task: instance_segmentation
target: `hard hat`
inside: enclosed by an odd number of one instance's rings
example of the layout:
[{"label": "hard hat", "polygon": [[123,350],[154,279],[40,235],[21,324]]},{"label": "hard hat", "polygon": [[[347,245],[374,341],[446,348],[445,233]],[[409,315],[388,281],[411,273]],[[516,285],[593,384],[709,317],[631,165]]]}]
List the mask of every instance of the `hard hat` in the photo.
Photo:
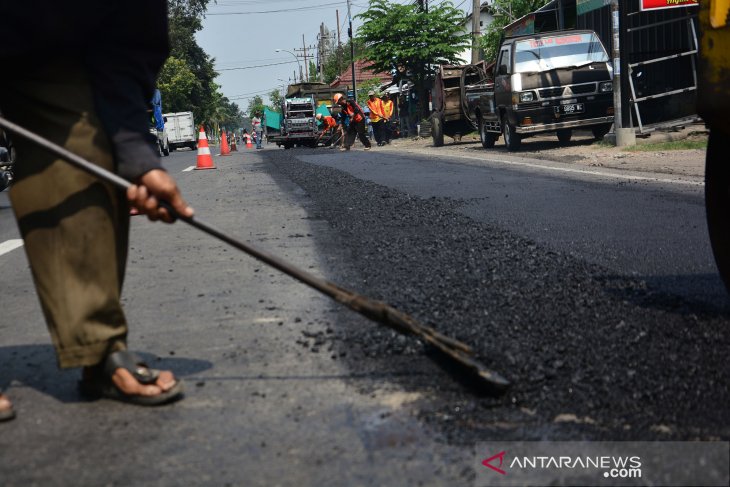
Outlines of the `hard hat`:
[{"label": "hard hat", "polygon": [[321,113],[317,113],[315,118],[318,120],[321,120],[322,119],[322,115]]},{"label": "hard hat", "polygon": [[375,96],[375,92],[374,91],[370,91],[368,94],[368,96]]},{"label": "hard hat", "polygon": [[336,93],[333,97],[333,103],[336,104],[338,103],[343,96],[344,95],[340,93]]}]

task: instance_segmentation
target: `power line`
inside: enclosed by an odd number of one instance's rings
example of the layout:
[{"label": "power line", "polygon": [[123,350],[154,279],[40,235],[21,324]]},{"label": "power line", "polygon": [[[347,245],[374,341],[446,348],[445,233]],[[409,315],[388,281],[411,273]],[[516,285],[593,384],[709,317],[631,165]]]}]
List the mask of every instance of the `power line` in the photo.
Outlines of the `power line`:
[{"label": "power line", "polygon": [[286,12],[307,10],[318,9],[326,8],[337,5],[339,5],[343,2],[331,2],[333,3],[315,5],[311,6],[301,7],[294,7],[281,9],[262,11],[229,12],[211,13],[210,12],[206,13],[206,16],[235,15],[267,14],[270,13],[281,13]]},{"label": "power line", "polygon": [[238,67],[228,68],[216,69],[216,71],[224,71],[241,70],[252,69],[262,67],[266,67],[279,65],[292,64],[295,62],[293,61],[286,61],[284,62],[274,63],[258,65],[250,66]]}]

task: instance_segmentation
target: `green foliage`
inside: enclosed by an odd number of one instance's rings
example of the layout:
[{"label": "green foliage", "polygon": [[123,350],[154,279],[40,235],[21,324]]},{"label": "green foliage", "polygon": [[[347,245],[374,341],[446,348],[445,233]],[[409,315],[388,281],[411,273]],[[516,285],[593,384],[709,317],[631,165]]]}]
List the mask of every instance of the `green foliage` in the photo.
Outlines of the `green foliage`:
[{"label": "green foliage", "polygon": [[364,107],[367,103],[368,97],[368,91],[374,90],[378,96],[382,95],[377,91],[381,83],[379,79],[369,79],[357,84],[357,99],[360,105]]},{"label": "green foliage", "polygon": [[269,95],[269,101],[268,108],[273,111],[281,113],[281,104],[284,97],[278,88],[273,90]]},{"label": "green foliage", "polygon": [[[421,100],[425,100],[425,86],[435,71],[435,65],[442,63],[451,64],[460,64],[458,55],[470,45],[471,35],[462,33],[463,13],[449,1],[433,6],[426,12],[413,2],[403,5],[386,0],[370,0],[368,10],[357,16],[363,20],[363,24],[359,29],[357,38],[363,45],[362,57],[372,62],[370,69],[376,72],[395,73],[395,80],[409,80],[413,82]],[[427,108],[423,102],[421,110],[425,115]]]},{"label": "green foliage", "polygon": [[622,150],[635,152],[640,151],[658,151],[681,150],[691,150],[696,149],[703,150],[707,149],[707,138],[702,138],[700,139],[692,139],[672,141],[637,145],[628,147]]},{"label": "green foliage", "polygon": [[[345,43],[336,47],[325,55],[322,69],[323,81],[329,84],[336,80],[336,78],[351,66],[351,55],[350,40]],[[355,40],[355,55],[356,59],[362,56],[362,45]]]},{"label": "green foliage", "polygon": [[[236,120],[236,113],[240,113],[238,107],[220,94],[219,87],[214,81],[217,75],[214,66],[214,61],[198,44],[194,34],[202,29],[202,21],[210,0],[168,0],[169,34],[171,49],[171,58],[164,66],[158,81],[163,98],[163,105],[166,111],[193,111],[196,121],[215,123],[224,119],[231,121]],[[190,73],[195,77],[196,82],[190,83]],[[187,70],[180,64],[185,63]]]},{"label": "green foliage", "polygon": [[402,5],[385,0],[370,0],[369,9],[357,17],[363,18],[363,24],[358,33],[358,38],[363,44],[362,57],[373,62],[372,71],[395,72],[397,77],[404,77],[412,80],[416,77],[422,76],[423,66],[441,63],[459,63],[458,54],[469,46],[470,35],[462,33],[460,24],[463,19],[463,13],[447,1],[432,7],[429,12],[421,11],[417,5],[412,4]]},{"label": "green foliage", "polygon": [[544,6],[550,0],[494,0],[490,7],[495,20],[488,25],[486,32],[479,38],[479,44],[484,53],[484,59],[488,62],[495,61],[497,56],[500,44],[503,28],[518,19]]},{"label": "green foliage", "polygon": [[249,100],[248,107],[246,111],[247,115],[251,117],[257,112],[264,113],[264,105],[262,97],[257,95],[250,99]]},{"label": "green foliage", "polygon": [[161,93],[164,104],[163,107],[166,112],[190,111],[190,93],[200,88],[200,82],[185,61],[174,57],[169,57],[164,65],[158,78],[157,85]]}]

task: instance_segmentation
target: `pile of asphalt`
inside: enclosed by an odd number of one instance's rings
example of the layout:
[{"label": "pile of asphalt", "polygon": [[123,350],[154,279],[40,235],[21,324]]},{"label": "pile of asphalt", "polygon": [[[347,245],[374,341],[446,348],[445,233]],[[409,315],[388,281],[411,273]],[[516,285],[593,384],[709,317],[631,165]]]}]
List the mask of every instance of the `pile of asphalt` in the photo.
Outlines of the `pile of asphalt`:
[{"label": "pile of asphalt", "polygon": [[730,360],[730,330],[727,312],[702,308],[652,291],[641,281],[613,275],[608,270],[550,250],[505,229],[474,221],[458,212],[462,202],[440,198],[423,199],[352,177],[343,171],[301,162],[294,151],[271,152],[266,154],[270,172],[289,178],[308,194],[310,218],[326,220],[333,231],[319,243],[330,264],[326,272],[330,279],[375,299],[380,299],[474,348],[480,361],[514,381],[510,389],[500,397],[481,394],[426,358],[430,352],[413,340],[343,311],[325,339],[335,342],[335,358],[346,361],[359,376],[371,374],[373,382],[358,381],[362,393],[382,386],[376,379],[398,383],[398,387],[424,394],[418,406],[420,418],[442,429],[451,441],[469,443],[491,439],[702,439],[730,437]]}]

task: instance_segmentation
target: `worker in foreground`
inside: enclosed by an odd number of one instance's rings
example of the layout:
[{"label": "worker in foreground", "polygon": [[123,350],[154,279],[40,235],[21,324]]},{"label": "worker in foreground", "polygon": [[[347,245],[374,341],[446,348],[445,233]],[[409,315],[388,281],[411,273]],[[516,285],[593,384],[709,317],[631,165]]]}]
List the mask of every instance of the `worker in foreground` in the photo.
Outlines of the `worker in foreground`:
[{"label": "worker in foreground", "polygon": [[[155,79],[169,52],[167,29],[167,5],[165,0],[129,0],[125,2],[99,2],[84,0],[71,3],[41,0],[30,5],[26,2],[1,2],[0,13],[5,28],[0,46],[0,63],[13,67],[13,75],[0,77],[0,112],[9,119],[134,183],[126,194],[24,140],[16,140],[17,153],[16,176],[10,197],[43,311],[61,368],[83,367],[79,390],[89,397],[104,397],[141,405],[160,405],[179,399],[183,392],[182,383],[169,371],[154,371],[127,349],[127,324],[120,300],[127,256],[130,206],[154,220],[173,222],[173,215],[157,203],[166,200],[178,214],[190,217],[194,212],[183,199],[173,178],[161,166],[153,135],[148,132],[147,101],[152,98]],[[8,397],[0,393],[0,421],[14,418],[14,411]]]}]

